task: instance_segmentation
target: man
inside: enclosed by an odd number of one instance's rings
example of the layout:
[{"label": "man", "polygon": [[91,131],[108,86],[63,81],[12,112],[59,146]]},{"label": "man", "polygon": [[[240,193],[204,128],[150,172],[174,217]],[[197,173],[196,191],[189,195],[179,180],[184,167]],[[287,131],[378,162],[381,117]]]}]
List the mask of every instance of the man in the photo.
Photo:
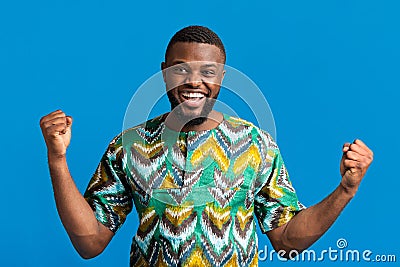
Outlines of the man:
[{"label": "man", "polygon": [[314,243],[332,224],[355,194],[373,158],[373,152],[360,140],[344,144],[342,149],[343,155],[340,164],[341,179],[337,188],[321,202],[307,209],[301,205],[290,182],[278,148],[270,135],[248,122],[218,112],[212,109],[225,73],[223,69],[226,58],[224,46],[218,36],[206,27],[190,26],[179,31],[171,39],[166,51],[165,60],[161,65],[169,99],[171,103],[171,112],[160,116],[128,130],[115,137],[110,144],[89,184],[84,196],[78,191],[68,170],[66,152],[70,142],[72,118],[59,110],[44,116],[40,123],[48,151],[48,160],[57,208],[63,224],[75,248],[83,258],[91,258],[101,253],[121,226],[134,205],[139,215],[139,229],[132,242],[131,253],[131,266],[257,266],[257,240],[253,215],[257,217],[262,231],[266,233],[276,251],[281,251],[280,256],[289,257],[291,251],[302,251]]}]

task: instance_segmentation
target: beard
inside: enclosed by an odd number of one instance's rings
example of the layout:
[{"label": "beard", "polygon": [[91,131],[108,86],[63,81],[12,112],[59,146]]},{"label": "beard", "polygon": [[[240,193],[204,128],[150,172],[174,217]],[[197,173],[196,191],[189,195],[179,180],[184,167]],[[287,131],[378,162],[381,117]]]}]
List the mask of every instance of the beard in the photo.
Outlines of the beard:
[{"label": "beard", "polygon": [[183,126],[193,126],[200,125],[206,121],[210,112],[212,111],[215,103],[218,96],[218,94],[214,97],[213,98],[207,97],[205,101],[205,103],[199,115],[195,115],[185,114],[185,113],[182,109],[181,103],[179,102],[177,98],[173,95],[171,90],[167,91],[167,95],[171,105],[171,112],[172,110],[180,122],[182,122]]}]

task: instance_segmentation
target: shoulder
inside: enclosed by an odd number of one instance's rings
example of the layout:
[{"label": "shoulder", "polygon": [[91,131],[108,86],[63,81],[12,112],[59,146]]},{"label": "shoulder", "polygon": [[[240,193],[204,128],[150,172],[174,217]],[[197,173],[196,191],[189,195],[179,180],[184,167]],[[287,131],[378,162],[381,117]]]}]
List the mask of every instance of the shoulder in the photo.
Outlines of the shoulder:
[{"label": "shoulder", "polygon": [[223,114],[224,118],[224,121],[234,127],[237,127],[242,126],[251,128],[253,127],[257,127],[252,123],[250,122],[245,120],[238,117],[235,117],[227,114]]},{"label": "shoulder", "polygon": [[236,117],[224,114],[225,124],[225,126],[239,130],[245,131],[252,135],[254,139],[265,144],[266,145],[271,148],[273,148],[277,147],[277,146],[273,138],[269,132],[265,130],[261,129],[257,126],[250,122],[241,118]]}]

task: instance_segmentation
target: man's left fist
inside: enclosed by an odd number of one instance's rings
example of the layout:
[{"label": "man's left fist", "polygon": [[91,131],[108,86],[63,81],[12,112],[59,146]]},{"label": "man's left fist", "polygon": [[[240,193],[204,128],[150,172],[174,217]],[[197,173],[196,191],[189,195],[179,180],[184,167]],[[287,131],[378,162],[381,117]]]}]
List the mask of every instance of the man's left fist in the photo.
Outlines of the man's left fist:
[{"label": "man's left fist", "polygon": [[340,170],[342,177],[341,183],[344,188],[349,192],[355,194],[358,188],[360,183],[364,176],[368,168],[373,160],[373,153],[361,140],[357,139],[352,143],[345,143],[342,148],[343,154],[340,164]]}]

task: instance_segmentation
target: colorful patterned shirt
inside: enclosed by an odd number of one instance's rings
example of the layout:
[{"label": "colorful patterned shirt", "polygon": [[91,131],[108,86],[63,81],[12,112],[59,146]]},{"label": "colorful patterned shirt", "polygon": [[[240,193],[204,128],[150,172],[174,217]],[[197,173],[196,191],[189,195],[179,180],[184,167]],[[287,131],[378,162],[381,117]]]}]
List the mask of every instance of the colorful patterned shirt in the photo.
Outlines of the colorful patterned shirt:
[{"label": "colorful patterned shirt", "polygon": [[99,221],[115,233],[122,225],[134,204],[139,217],[139,226],[131,244],[130,266],[258,266],[257,236],[254,214],[257,218],[261,229],[264,233],[286,223],[303,208],[288,178],[288,174],[277,146],[269,134],[250,123],[224,114],[224,120],[214,129],[201,131],[177,132],[167,127],[164,123],[167,113],[141,125],[128,129],[116,137],[110,144],[88,186],[84,195]]}]

